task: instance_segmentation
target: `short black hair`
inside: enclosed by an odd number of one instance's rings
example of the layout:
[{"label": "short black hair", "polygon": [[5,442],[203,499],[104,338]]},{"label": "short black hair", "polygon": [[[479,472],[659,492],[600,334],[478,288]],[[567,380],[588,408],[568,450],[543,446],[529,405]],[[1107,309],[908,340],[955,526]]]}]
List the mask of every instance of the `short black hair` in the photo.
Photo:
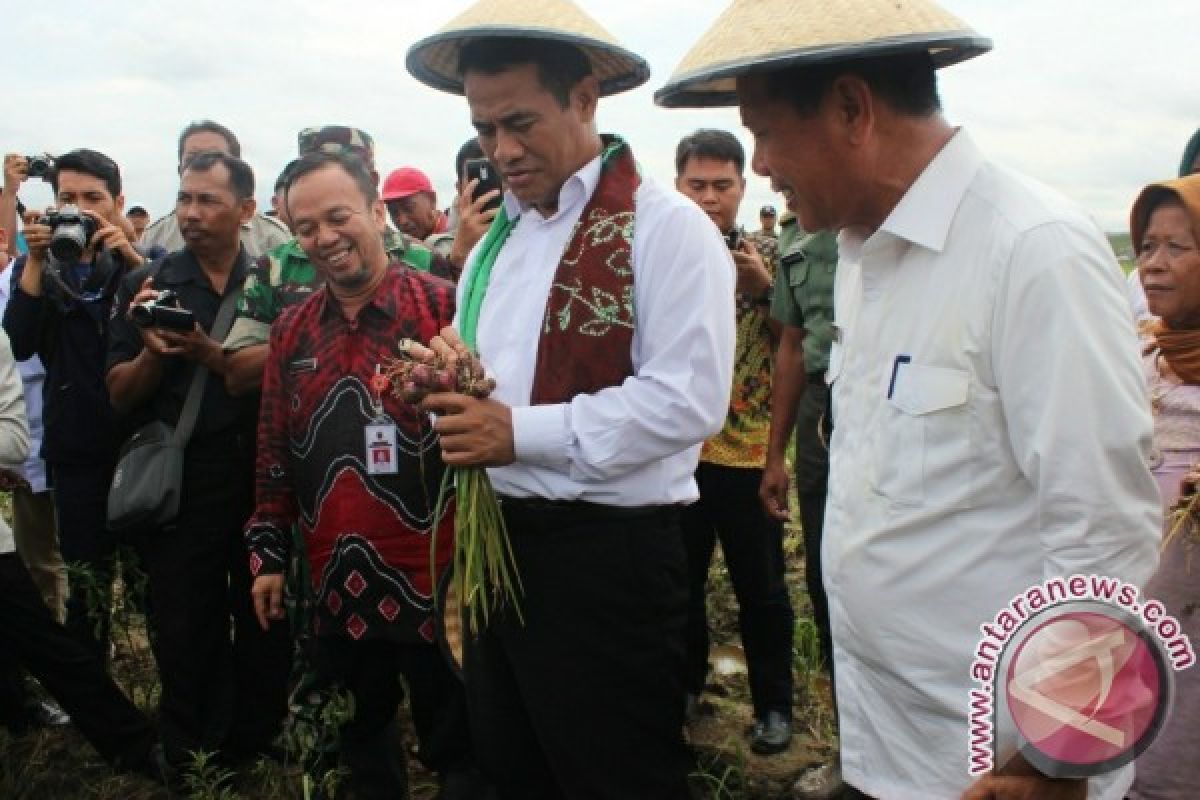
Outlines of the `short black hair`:
[{"label": "short black hair", "polygon": [[225,139],[231,154],[237,158],[241,158],[241,148],[239,140],[228,128],[214,121],[208,119],[191,122],[180,134],[177,147],[177,159],[182,164],[184,150],[186,139],[197,133],[215,133]]},{"label": "short black hair", "polygon": [[289,180],[291,171],[299,159],[294,159],[288,162],[278,176],[273,187],[273,193],[278,194],[287,187]]},{"label": "short black hair", "polygon": [[455,158],[455,176],[457,181],[463,181],[465,165],[468,160],[484,158],[485,155],[476,137],[472,137],[465,142],[460,148]]},{"label": "short black hair", "polygon": [[148,218],[150,213],[143,207],[139,205],[135,205],[126,211],[126,216],[142,216]]},{"label": "short black hair", "polygon": [[225,166],[230,175],[229,184],[236,198],[241,201],[254,196],[255,182],[252,168],[238,157],[217,151],[206,151],[194,155],[183,168],[183,172],[207,172],[219,165]]},{"label": "short black hair", "polygon": [[305,155],[291,162],[285,171],[284,202],[286,207],[288,200],[288,196],[297,179],[331,165],[339,167],[353,179],[368,205],[374,203],[379,197],[378,187],[372,174],[361,158],[336,152],[316,151]]},{"label": "short black hair", "polygon": [[464,44],[459,54],[458,71],[464,78],[471,70],[493,76],[513,67],[529,64],[535,65],[542,88],[551,93],[563,109],[569,105],[570,90],[584,78],[593,73],[589,57],[579,48],[567,42],[513,37],[498,37],[471,40]]},{"label": "short black hair", "polygon": [[734,162],[739,175],[744,174],[745,158],[744,149],[739,140],[732,134],[726,131],[715,129],[700,129],[682,139],[677,146],[675,159],[676,177],[682,176],[689,160],[693,158],[706,158],[722,162]]},{"label": "short black hair", "polygon": [[70,171],[86,174],[102,180],[109,192],[114,198],[121,194],[122,182],[119,167],[111,158],[97,151],[81,148],[69,152],[55,159],[55,164],[49,178],[53,189],[57,195],[59,172]]},{"label": "short black hair", "polygon": [[936,72],[932,59],[927,51],[799,66],[770,73],[766,76],[766,91],[770,98],[788,98],[799,113],[806,117],[816,113],[836,79],[844,75],[854,75],[866,82],[873,92],[895,111],[909,116],[925,118],[941,111],[941,102],[938,94]]}]

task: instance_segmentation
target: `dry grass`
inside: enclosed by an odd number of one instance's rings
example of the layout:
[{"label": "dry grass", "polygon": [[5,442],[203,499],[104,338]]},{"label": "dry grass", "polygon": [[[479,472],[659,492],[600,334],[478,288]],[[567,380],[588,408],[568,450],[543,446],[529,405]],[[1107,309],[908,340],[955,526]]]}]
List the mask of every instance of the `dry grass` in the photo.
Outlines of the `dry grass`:
[{"label": "dry grass", "polygon": [[[804,588],[802,538],[796,522],[788,525],[784,547],[793,568],[787,575],[797,616],[795,715],[796,733],[790,750],[775,757],[758,757],[749,752],[746,730],[752,717],[744,673],[716,678],[706,698],[706,714],[688,730],[698,758],[697,786],[712,800],[761,800],[788,796],[788,788],[802,771],[829,756],[834,738],[827,682],[815,662],[810,603]],[[114,774],[72,727],[43,729],[15,739],[0,727],[0,798],[7,800],[156,800],[167,795],[142,778]],[[234,774],[207,764],[193,772],[194,797],[203,800],[238,800],[242,798],[304,798],[301,770],[262,760]],[[156,680],[145,637],[144,620],[129,608],[120,608],[116,623],[117,654],[112,666],[116,678],[141,707],[151,711],[155,698]],[[738,645],[736,603],[722,559],[716,556],[710,587],[710,621],[714,645]],[[431,800],[436,794],[435,780],[410,757],[412,800]],[[0,493],[0,513],[9,516],[9,496]]]}]

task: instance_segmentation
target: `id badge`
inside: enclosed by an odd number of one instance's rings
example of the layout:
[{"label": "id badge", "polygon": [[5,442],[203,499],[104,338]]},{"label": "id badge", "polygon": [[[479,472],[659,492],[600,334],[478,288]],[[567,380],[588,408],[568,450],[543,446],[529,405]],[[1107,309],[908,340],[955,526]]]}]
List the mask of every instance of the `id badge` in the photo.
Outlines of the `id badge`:
[{"label": "id badge", "polygon": [[397,439],[396,426],[392,424],[381,424],[368,424],[365,429],[366,456],[365,460],[368,474],[398,474],[397,451]]}]

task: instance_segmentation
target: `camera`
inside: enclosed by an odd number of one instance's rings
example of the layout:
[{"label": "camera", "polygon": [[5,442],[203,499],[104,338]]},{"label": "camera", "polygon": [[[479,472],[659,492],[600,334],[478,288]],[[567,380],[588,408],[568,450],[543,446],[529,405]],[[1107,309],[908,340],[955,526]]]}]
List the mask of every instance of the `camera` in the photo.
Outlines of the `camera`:
[{"label": "camera", "polygon": [[40,178],[48,180],[55,167],[55,161],[50,155],[46,154],[40,155],[32,155],[26,157],[27,167],[27,176],[30,178]]},{"label": "camera", "polygon": [[180,307],[177,294],[171,290],[163,290],[158,292],[155,298],[129,307],[131,320],[140,327],[147,328],[158,327],[176,331],[187,332],[195,328],[195,318],[191,311]]},{"label": "camera", "polygon": [[740,228],[734,228],[725,236],[726,244],[731,251],[737,251],[741,249],[743,237],[742,232]]},{"label": "camera", "polygon": [[67,205],[40,218],[38,223],[51,227],[53,231],[48,250],[54,258],[63,263],[72,263],[80,258],[88,243],[97,230],[98,225],[95,219],[81,212],[79,208],[73,205]]}]

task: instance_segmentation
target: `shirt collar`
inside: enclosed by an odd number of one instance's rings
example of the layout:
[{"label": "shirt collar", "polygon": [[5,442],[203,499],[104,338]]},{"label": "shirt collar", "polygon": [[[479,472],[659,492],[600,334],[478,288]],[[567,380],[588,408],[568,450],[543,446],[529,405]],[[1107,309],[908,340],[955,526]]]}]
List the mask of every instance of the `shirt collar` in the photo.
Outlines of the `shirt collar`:
[{"label": "shirt collar", "polygon": [[[399,313],[395,285],[399,279],[401,270],[406,266],[392,260],[386,268],[385,276],[371,297],[358,313],[359,318],[370,309],[375,309],[389,319],[396,319]],[[326,282],[320,289],[320,304],[319,317],[324,320],[341,316],[341,310],[337,300],[330,291]]]},{"label": "shirt collar", "polygon": [[[165,259],[155,278],[156,284],[161,277],[163,282],[179,285],[190,283],[213,290],[212,284],[191,251],[186,247],[172,256]],[[245,247],[241,245],[227,284],[227,290],[232,287],[241,287],[244,282],[249,259]]]},{"label": "shirt collar", "polygon": [[[602,152],[595,157],[566,180],[559,191],[559,199],[557,211],[549,219],[557,218],[579,206],[584,205],[594,192],[599,182],[602,164]],[[522,213],[530,209],[532,205],[521,202],[511,191],[506,190],[504,199],[505,209],[509,219],[515,219]]]},{"label": "shirt collar", "polygon": [[967,133],[960,128],[925,168],[886,219],[880,229],[924,248],[938,252],[943,250],[952,222],[963,197],[975,175],[984,162],[984,157]]}]

